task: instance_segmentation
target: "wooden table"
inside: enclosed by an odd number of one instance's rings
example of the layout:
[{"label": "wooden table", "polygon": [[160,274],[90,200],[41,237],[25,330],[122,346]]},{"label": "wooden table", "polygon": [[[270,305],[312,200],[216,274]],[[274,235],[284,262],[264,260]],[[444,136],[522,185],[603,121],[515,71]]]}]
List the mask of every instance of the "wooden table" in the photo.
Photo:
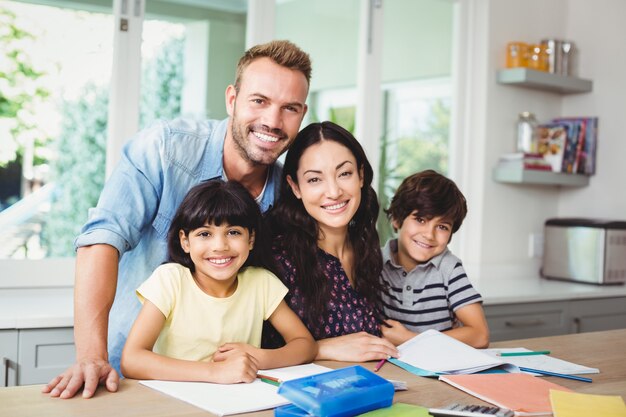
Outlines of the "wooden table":
[{"label": "wooden table", "polygon": [[[79,397],[67,400],[60,400],[40,393],[42,385],[0,388],[0,417],[45,416],[81,417],[96,416],[129,417],[208,417],[210,413],[138,384],[135,380],[124,379],[117,393],[109,393],[101,387],[93,399],[85,400]],[[610,331],[538,338],[493,343],[490,347],[523,347],[533,350],[550,350],[552,356],[599,369],[602,373],[591,375],[594,383],[588,383],[552,377],[545,378],[578,392],[594,394],[619,395],[626,399],[626,329]],[[440,406],[453,402],[484,404],[480,400],[435,379],[417,377],[391,364],[386,364],[378,373],[387,378],[407,381],[408,391],[396,392],[394,401],[421,405],[427,407]],[[267,411],[245,414],[246,417],[273,417],[273,409]],[[319,364],[333,368],[338,368],[349,365],[345,363],[324,361]],[[372,371],[376,362],[361,364]]]}]

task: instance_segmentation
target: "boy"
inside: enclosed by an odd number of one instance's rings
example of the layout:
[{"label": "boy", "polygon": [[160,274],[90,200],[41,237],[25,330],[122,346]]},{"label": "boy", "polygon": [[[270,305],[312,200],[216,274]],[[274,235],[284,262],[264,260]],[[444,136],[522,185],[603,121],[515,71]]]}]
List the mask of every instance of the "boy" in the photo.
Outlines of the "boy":
[{"label": "boy", "polygon": [[452,254],[447,246],[452,236],[460,227],[467,212],[466,200],[454,182],[431,169],[408,176],[397,190],[386,213],[398,235],[398,239],[391,239],[383,249],[383,268],[380,279],[385,287],[382,294],[384,312],[389,319],[381,329],[384,337],[397,345],[428,329],[438,330],[467,344],[477,348],[487,347],[489,342],[489,331],[482,307],[481,295],[472,287],[459,258]]}]

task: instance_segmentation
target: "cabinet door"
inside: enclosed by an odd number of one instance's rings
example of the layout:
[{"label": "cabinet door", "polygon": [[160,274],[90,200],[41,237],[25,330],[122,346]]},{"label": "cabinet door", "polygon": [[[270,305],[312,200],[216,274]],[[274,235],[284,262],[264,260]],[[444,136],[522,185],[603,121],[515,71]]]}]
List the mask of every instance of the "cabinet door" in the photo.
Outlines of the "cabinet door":
[{"label": "cabinet door", "polygon": [[539,303],[524,303],[504,305],[485,305],[484,308],[490,331],[490,341],[496,341],[546,336],[566,334],[568,330],[567,321],[567,302],[543,302]]},{"label": "cabinet door", "polygon": [[46,383],[69,367],[75,361],[75,354],[72,328],[58,328],[54,329],[33,329],[19,330],[19,348],[18,361],[20,365],[20,370],[18,376],[18,385],[37,384]]},{"label": "cabinet door", "polygon": [[615,298],[608,298],[572,301],[570,305],[570,332],[574,333],[578,333],[609,330],[626,328],[626,297],[619,297]]},{"label": "cabinet door", "polygon": [[18,330],[0,330],[0,387],[12,386],[16,385],[17,365]]}]

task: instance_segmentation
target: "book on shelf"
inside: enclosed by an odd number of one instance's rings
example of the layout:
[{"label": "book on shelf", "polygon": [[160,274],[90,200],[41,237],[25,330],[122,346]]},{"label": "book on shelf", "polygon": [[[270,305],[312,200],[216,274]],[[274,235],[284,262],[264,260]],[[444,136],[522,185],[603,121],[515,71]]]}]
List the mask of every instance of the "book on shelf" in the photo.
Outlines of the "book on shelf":
[{"label": "book on shelf", "polygon": [[567,132],[566,145],[563,159],[562,168],[563,172],[591,175],[595,173],[596,158],[598,117],[566,117],[553,119],[553,123],[561,124],[567,128]]},{"label": "book on shelf", "polygon": [[498,164],[499,169],[509,169],[518,171],[521,170],[529,170],[552,171],[552,165],[544,158],[542,154],[536,153],[523,153],[519,152],[517,153],[505,154],[500,157]]},{"label": "book on shelf", "polygon": [[549,123],[545,124],[542,124],[537,127],[538,152],[543,155],[543,158],[548,161],[551,165],[553,172],[563,172],[563,165],[565,149],[567,142],[568,129],[567,125],[560,123]]}]

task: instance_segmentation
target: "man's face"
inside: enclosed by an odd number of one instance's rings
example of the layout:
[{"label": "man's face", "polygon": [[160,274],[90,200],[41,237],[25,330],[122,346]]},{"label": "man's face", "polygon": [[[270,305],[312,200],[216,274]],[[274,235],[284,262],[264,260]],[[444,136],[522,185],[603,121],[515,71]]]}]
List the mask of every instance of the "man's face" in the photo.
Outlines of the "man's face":
[{"label": "man's face", "polygon": [[249,64],[242,74],[239,91],[236,93],[234,86],[229,86],[226,92],[226,101],[228,113],[231,117],[227,141],[231,140],[240,157],[250,164],[273,164],[281,154],[286,151],[298,132],[307,108],[305,103],[308,91],[308,83],[303,73],[278,65],[268,58],[260,58]]}]

